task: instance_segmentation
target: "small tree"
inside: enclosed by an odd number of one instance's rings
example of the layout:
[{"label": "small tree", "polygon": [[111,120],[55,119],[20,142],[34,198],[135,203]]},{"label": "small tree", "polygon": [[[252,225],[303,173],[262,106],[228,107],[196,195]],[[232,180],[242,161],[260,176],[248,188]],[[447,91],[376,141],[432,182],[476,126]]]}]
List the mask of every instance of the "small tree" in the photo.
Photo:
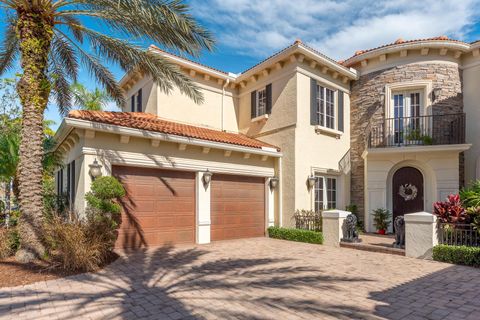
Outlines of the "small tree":
[{"label": "small tree", "polygon": [[391,221],[391,214],[389,210],[383,208],[379,208],[373,211],[373,223],[376,228],[380,231],[383,230],[387,230],[390,225]]}]

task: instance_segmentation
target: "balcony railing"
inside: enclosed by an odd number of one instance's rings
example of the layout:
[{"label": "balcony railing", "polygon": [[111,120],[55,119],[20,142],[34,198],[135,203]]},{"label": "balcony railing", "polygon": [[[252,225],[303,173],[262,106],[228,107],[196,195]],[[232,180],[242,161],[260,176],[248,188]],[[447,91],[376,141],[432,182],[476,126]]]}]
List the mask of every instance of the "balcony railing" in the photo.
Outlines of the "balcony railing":
[{"label": "balcony railing", "polygon": [[366,136],[366,144],[367,148],[379,148],[400,146],[423,145],[439,145],[460,144],[465,143],[465,113],[449,114],[410,117],[390,118],[384,119],[384,122],[376,125],[367,127]]}]

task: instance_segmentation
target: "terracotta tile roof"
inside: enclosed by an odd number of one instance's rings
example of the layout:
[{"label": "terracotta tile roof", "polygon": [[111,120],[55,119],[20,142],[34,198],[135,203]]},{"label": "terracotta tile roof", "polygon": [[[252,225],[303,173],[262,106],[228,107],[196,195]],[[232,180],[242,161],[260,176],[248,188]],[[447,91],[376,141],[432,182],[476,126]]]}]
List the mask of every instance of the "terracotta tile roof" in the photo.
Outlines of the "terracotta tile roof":
[{"label": "terracotta tile roof", "polygon": [[467,44],[467,43],[459,40],[451,39],[446,36],[440,36],[436,37],[419,39],[405,40],[401,38],[397,39],[395,42],[379,46],[374,48],[363,50],[359,50],[355,52],[355,54],[344,61],[342,61],[342,64],[347,65],[349,60],[355,57],[375,50],[384,48],[401,44],[413,43],[427,41],[447,41],[465,44]]},{"label": "terracotta tile roof", "polygon": [[204,140],[241,146],[261,149],[262,147],[273,148],[279,151],[281,150],[274,146],[246,136],[242,134],[224,132],[216,130],[189,125],[164,120],[152,114],[136,112],[122,112],[94,111],[74,110],[69,112],[68,118],[78,119],[107,124],[120,126],[180,136]]}]

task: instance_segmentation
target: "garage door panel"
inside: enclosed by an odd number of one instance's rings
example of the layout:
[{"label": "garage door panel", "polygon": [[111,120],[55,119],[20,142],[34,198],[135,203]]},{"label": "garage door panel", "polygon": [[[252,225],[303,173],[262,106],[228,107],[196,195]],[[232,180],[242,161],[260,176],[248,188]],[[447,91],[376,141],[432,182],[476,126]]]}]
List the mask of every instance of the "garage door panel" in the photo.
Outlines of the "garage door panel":
[{"label": "garage door panel", "polygon": [[215,175],[212,176],[211,189],[211,237],[212,241],[228,239],[265,236],[265,218],[264,179],[256,177],[233,176],[227,175]]},{"label": "garage door panel", "polygon": [[195,174],[191,172],[183,172],[157,169],[114,166],[113,173],[123,184],[128,194],[122,200],[122,223],[119,229],[119,235],[116,246],[126,248],[134,248],[144,246],[159,246],[169,243],[195,243]]}]

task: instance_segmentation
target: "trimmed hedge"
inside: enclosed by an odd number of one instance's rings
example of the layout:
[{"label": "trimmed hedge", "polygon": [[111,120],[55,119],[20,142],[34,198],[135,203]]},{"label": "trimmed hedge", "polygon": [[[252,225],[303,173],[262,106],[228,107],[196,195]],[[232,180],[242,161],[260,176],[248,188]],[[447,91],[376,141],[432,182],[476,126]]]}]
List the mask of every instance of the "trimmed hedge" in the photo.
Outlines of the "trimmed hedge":
[{"label": "trimmed hedge", "polygon": [[433,259],[437,261],[450,263],[471,266],[480,267],[480,247],[457,246],[445,245],[438,245],[433,248]]},{"label": "trimmed hedge", "polygon": [[323,244],[323,234],[320,232],[311,231],[307,230],[286,228],[273,227],[269,227],[268,230],[269,237],[272,238],[301,242],[317,244]]}]

